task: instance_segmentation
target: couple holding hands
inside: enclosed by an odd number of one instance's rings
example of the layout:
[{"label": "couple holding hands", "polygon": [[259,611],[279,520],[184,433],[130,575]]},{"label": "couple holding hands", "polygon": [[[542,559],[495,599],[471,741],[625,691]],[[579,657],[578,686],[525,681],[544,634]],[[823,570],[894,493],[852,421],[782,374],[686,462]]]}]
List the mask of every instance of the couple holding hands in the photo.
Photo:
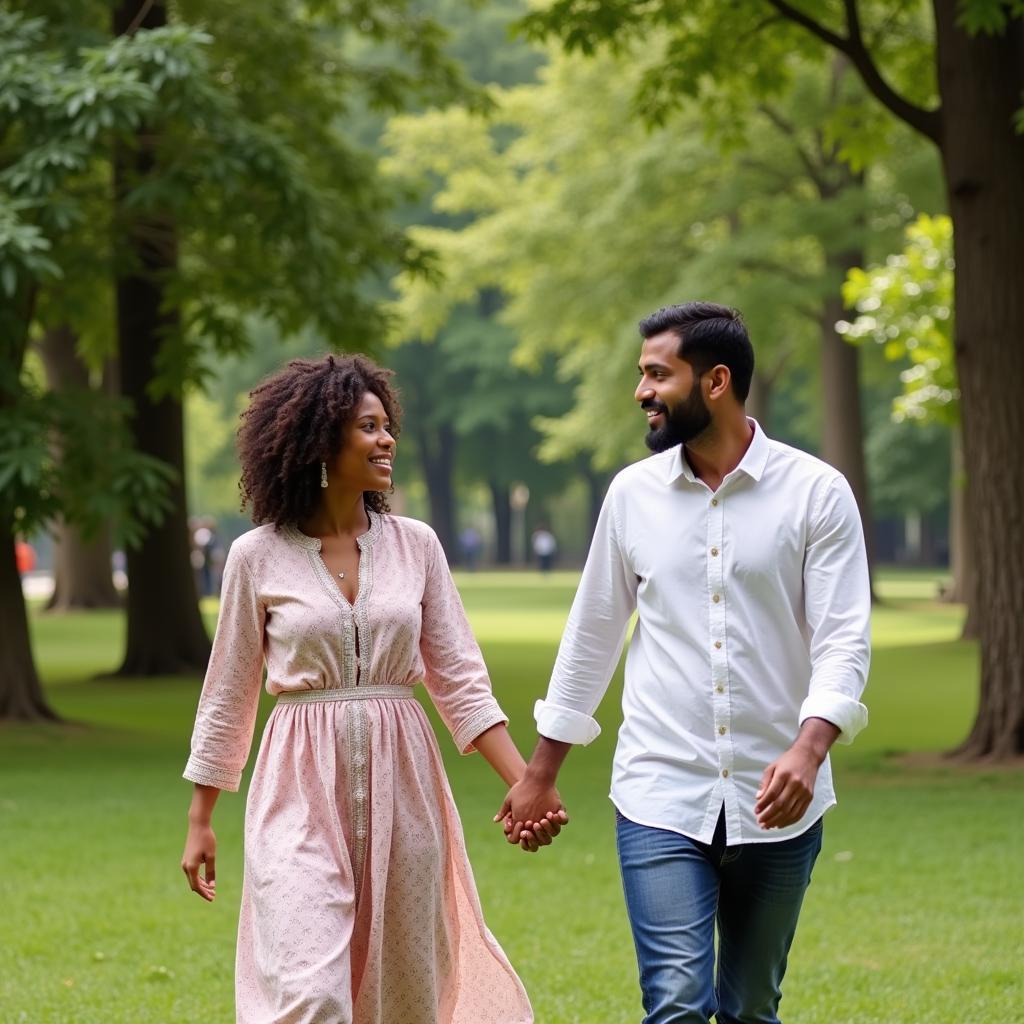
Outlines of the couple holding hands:
[{"label": "couple holding hands", "polygon": [[245,861],[236,958],[236,1013],[239,1024],[527,1024],[535,1019],[525,989],[483,920],[458,817],[432,729],[412,690],[421,680],[461,752],[479,751],[510,788],[496,819],[510,842],[532,851],[551,842],[568,820],[555,784],[571,745],[591,742],[601,730],[592,717],[610,682],[632,614],[638,614],[626,661],[623,717],[612,772],[618,855],[639,967],[646,1024],[777,1024],[781,982],[805,889],[821,843],[823,813],[835,802],[827,755],[833,741],[849,742],[867,721],[860,697],[867,675],[870,596],[860,517],[846,480],[826,464],[766,437],[745,411],[754,353],[738,312],[709,302],[662,308],[643,321],[637,400],[647,416],[650,457],[620,472],[609,488],[545,698],[536,705],[539,741],[528,765],[511,740],[437,537],[421,522],[391,515],[386,502],[401,412],[387,372],[360,356],[295,361],[254,389],[239,432],[243,495],[258,526],[233,543],[225,566],[220,615],[184,775],[195,784],[182,866],[194,891],[209,901],[216,895],[213,807],[221,790],[237,790],[251,745],[262,678],[277,700],[261,739],[245,810]]}]

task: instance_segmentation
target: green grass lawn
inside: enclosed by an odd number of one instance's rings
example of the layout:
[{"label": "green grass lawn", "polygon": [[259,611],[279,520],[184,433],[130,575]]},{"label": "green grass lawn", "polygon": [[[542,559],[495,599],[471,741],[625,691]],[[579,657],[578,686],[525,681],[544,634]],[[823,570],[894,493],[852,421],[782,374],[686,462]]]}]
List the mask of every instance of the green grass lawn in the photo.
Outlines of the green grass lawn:
[{"label": "green grass lawn", "polygon": [[[232,1021],[233,944],[239,894],[243,798],[224,794],[217,815],[219,899],[211,907],[188,892],[179,865],[190,786],[181,778],[200,680],[92,681],[91,677],[116,665],[123,627],[119,615],[98,613],[58,617],[32,616],[38,660],[54,706],[74,724],[63,727],[9,727],[0,729],[0,1024],[159,1024]],[[975,707],[976,650],[957,639],[961,611],[933,603],[934,577],[895,573],[881,579],[884,604],[876,611],[873,667],[867,696],[872,722],[853,747],[838,749],[834,760],[840,806],[827,817],[825,840],[790,961],[783,1006],[785,1024],[933,1024],[1024,1021],[1024,773],[1011,770],[968,770],[897,755],[948,749],[964,736]],[[599,713],[605,732],[592,746],[574,751],[563,772],[561,790],[574,820],[554,847],[531,857],[505,845],[490,820],[504,793],[482,759],[458,757],[447,735],[440,737],[489,924],[522,975],[541,1024],[625,1024],[642,1016],[614,851],[608,777],[619,713],[617,677]],[[577,577],[480,574],[459,577],[460,586],[514,734],[526,754],[533,743],[531,705],[542,694]]]}]

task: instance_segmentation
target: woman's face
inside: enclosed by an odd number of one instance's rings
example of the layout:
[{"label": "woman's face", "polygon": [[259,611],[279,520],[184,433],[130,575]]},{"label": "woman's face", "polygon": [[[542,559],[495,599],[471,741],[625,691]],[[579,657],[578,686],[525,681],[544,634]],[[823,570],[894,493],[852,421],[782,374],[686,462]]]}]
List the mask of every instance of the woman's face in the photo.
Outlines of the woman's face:
[{"label": "woman's face", "polygon": [[329,472],[346,487],[363,491],[386,491],[392,486],[392,464],[397,443],[390,432],[390,423],[383,405],[379,398],[371,392],[366,392],[357,406],[354,417],[344,428],[342,448]]}]

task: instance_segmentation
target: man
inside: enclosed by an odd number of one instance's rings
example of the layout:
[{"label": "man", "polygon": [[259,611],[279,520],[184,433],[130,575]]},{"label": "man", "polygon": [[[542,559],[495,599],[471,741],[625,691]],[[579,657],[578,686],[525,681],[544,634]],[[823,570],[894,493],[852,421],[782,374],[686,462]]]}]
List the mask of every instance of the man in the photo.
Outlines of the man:
[{"label": "man", "polygon": [[[781,984],[804,893],[821,843],[823,813],[835,803],[827,751],[834,741],[850,742],[867,720],[860,698],[868,671],[870,598],[867,565],[857,506],[845,478],[818,459],[767,438],[743,410],[753,372],[754,353],[739,313],[714,303],[698,302],[662,308],[641,322],[640,382],[634,395],[648,417],[647,445],[656,455],[620,472],[609,488],[545,698],[536,707],[539,741],[523,780],[511,789],[502,812],[510,811],[509,840],[536,850],[531,829],[546,808],[561,805],[554,782],[571,745],[591,742],[601,730],[592,717],[608,686],[632,613],[639,615],[626,658],[623,716],[611,777],[621,875],[639,963],[646,1024],[707,1023],[717,1013],[718,1024],[776,1024]],[[716,973],[714,943],[716,922],[720,947]]]}]

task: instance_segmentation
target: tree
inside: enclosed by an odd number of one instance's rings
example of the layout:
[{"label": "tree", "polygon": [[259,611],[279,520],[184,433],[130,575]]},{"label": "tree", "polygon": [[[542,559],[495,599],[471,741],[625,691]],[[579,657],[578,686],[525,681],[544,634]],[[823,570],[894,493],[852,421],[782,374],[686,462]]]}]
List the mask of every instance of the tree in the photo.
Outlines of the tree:
[{"label": "tree", "polygon": [[[307,12],[274,4],[250,5],[244,20],[219,5],[199,2],[176,7],[183,24],[201,20],[210,31],[209,52],[196,74],[180,76],[161,120],[147,124],[117,156],[114,174],[124,254],[117,285],[122,389],[133,400],[137,443],[179,469],[172,515],[129,562],[128,632],[121,674],[156,674],[203,667],[208,653],[189,568],[183,466],[182,389],[202,373],[203,352],[230,352],[246,344],[242,310],[255,310],[288,332],[312,321],[336,346],[373,333],[382,321],[361,290],[365,274],[391,265],[420,266],[419,257],[384,219],[389,200],[376,181],[372,160],[352,146],[337,122],[355,94],[390,108],[429,89],[449,97],[462,83],[451,62],[442,57],[440,30],[403,0],[352,9],[324,5]],[[124,0],[115,14],[114,31],[121,36],[161,30],[168,17],[165,3],[148,4],[141,16],[136,0]],[[405,56],[405,66],[360,59],[360,50],[386,42]]]},{"label": "tree", "polygon": [[[961,392],[968,503],[974,530],[981,650],[981,696],[977,721],[962,754],[969,757],[1006,758],[1024,752],[1024,637],[1018,625],[1024,602],[1024,537],[1013,525],[1024,505],[1024,465],[1014,454],[1024,426],[1024,409],[1017,397],[1024,383],[1024,292],[1017,281],[1024,256],[1024,121],[1019,110],[1024,79],[1023,11],[1018,0],[934,0],[929,13],[921,3],[879,4],[845,0],[810,7],[781,0],[744,0],[725,6],[709,0],[661,0],[643,5],[616,0],[557,0],[528,19],[531,32],[557,35],[569,47],[590,51],[663,29],[669,40],[648,80],[648,97],[657,102],[700,93],[702,80],[726,81],[755,95],[773,92],[786,85],[792,53],[845,55],[881,106],[933,143],[940,154],[954,235],[957,323],[956,360]],[[995,372],[1002,383],[997,390],[989,385]]]},{"label": "tree", "polygon": [[[774,385],[795,360],[817,344],[822,368],[821,417],[827,424],[825,452],[855,482],[870,536],[870,517],[863,479],[857,353],[834,332],[841,283],[848,267],[861,263],[868,236],[887,235],[880,211],[893,202],[892,176],[867,188],[839,157],[837,145],[801,125],[822,110],[863,106],[841,68],[805,69],[783,101],[765,102],[750,113],[742,146],[708,145],[698,113],[688,110],[649,131],[631,118],[630,93],[639,81],[644,53],[631,53],[619,61],[605,55],[590,62],[556,57],[542,73],[540,84],[494,93],[496,108],[487,124],[458,110],[394,119],[388,138],[402,173],[424,172],[443,182],[434,204],[465,221],[447,229],[431,226],[419,237],[439,252],[448,277],[439,290],[433,282],[402,282],[400,308],[406,320],[429,331],[469,289],[485,284],[506,289],[511,302],[503,317],[524,339],[519,351],[529,359],[549,350],[560,354],[566,380],[579,380],[569,411],[538,421],[547,438],[540,453],[550,459],[588,451],[609,468],[638,453],[637,417],[628,387],[636,359],[635,322],[642,313],[681,294],[723,295],[744,309],[758,343],[758,371],[750,411],[769,426]],[[594,431],[594,415],[599,408],[604,429]]]},{"label": "tree", "polygon": [[[101,441],[116,450],[128,411],[143,454],[134,461],[115,452],[91,477],[91,492],[131,507],[136,519],[125,528],[137,546],[158,521],[156,493],[176,486],[170,517],[175,536],[132,557],[128,648],[122,669],[155,674],[202,666],[206,649],[184,543],[180,400],[184,388],[204,379],[203,354],[235,351],[247,344],[245,311],[260,312],[289,332],[312,320],[338,345],[384,324],[375,304],[362,294],[367,271],[425,266],[425,259],[386,219],[393,198],[377,181],[372,162],[336,129],[349,94],[389,108],[411,93],[453,96],[462,86],[434,23],[395,0],[369,10],[323,7],[282,18],[277,4],[249,5],[246,19],[210,4],[206,24],[224,31],[216,38],[181,23],[146,29],[164,18],[163,4],[120,4],[116,16],[121,35],[106,42],[106,5],[83,4],[46,22],[3,9],[0,204],[0,283],[7,297],[0,368],[0,425],[5,443],[0,465],[5,520],[23,529],[76,513],[87,503],[71,493],[67,474],[53,471],[52,451],[60,450],[63,465],[85,462],[77,436],[51,436],[82,421],[81,406],[26,386],[23,357],[52,281],[73,278],[82,265],[69,257],[88,222],[83,192],[117,188],[111,227],[110,259],[118,282],[121,382],[130,404],[107,403],[89,424],[107,429]],[[0,713],[42,707],[30,655],[23,603],[12,560],[3,577],[3,601],[18,639],[3,646],[13,668],[4,682],[12,692],[33,694],[0,704]],[[344,41],[360,34],[407,55],[404,66],[345,59]],[[81,326],[73,319],[37,323],[40,329]],[[158,571],[169,550],[176,566],[163,578]],[[40,446],[26,428],[52,439]],[[78,434],[96,440],[95,428]],[[175,7],[189,17],[193,5]]]},{"label": "tree", "polygon": [[457,536],[456,479],[484,481],[491,495],[499,565],[511,562],[510,488],[516,483],[525,483],[536,497],[561,489],[565,482],[564,468],[537,464],[534,454],[541,437],[531,423],[535,416],[555,413],[565,392],[549,371],[532,373],[512,363],[517,341],[515,334],[496,320],[497,292],[484,292],[472,306],[464,304],[454,308],[442,329],[428,340],[408,340],[392,349],[388,361],[398,374],[408,430],[428,493],[431,521],[452,561],[460,561]]},{"label": "tree", "polygon": [[852,322],[839,321],[836,329],[852,343],[871,341],[882,347],[888,359],[910,365],[899,374],[903,388],[893,403],[893,420],[923,424],[939,424],[949,429],[951,444],[951,474],[949,484],[951,511],[950,527],[954,584],[948,598],[968,604],[963,636],[977,636],[975,583],[969,538],[971,532],[966,511],[959,394],[954,355],[952,224],[948,217],[922,215],[906,229],[904,250],[888,257],[882,266],[852,270],[843,288],[844,301],[859,314]]},{"label": "tree", "polygon": [[25,603],[14,560],[13,533],[28,534],[58,519],[89,533],[111,524],[126,542],[139,542],[142,532],[166,512],[167,469],[132,449],[125,430],[125,406],[85,390],[48,393],[25,365],[31,332],[43,289],[62,276],[63,239],[83,220],[78,191],[87,183],[89,166],[101,150],[104,134],[129,130],[156,101],[154,89],[104,48],[80,49],[68,56],[49,43],[45,22],[1,7],[0,20],[0,286],[5,300],[0,306],[0,522],[8,540],[0,548],[0,718],[55,718],[40,689],[31,651]]},{"label": "tree", "polygon": [[[120,607],[121,601],[112,579],[112,537],[108,526],[102,526],[89,538],[79,526],[59,521],[54,526],[54,591],[46,607],[48,611]],[[89,368],[77,352],[77,334],[66,326],[45,330],[36,346],[45,367],[48,389],[54,392],[83,394],[93,391]],[[111,395],[116,393],[108,379],[99,384],[100,394]]]}]

